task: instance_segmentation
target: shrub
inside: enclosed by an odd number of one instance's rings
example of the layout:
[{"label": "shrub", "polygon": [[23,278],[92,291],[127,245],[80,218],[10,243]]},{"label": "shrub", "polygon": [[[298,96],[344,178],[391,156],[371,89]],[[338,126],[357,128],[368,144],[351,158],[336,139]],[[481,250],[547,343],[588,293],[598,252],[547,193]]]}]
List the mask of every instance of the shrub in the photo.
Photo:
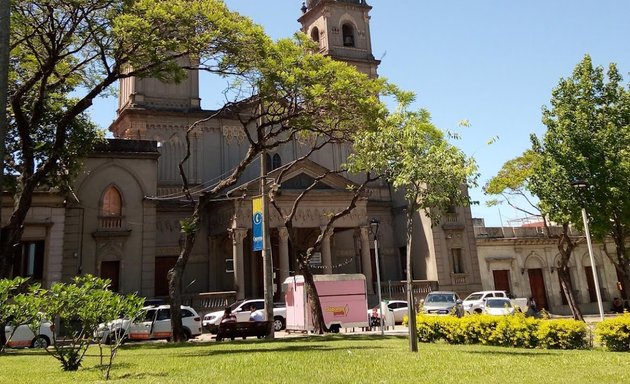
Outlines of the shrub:
[{"label": "shrub", "polygon": [[538,340],[538,344],[541,348],[552,349],[581,349],[587,347],[587,335],[588,329],[584,322],[571,319],[559,319],[557,320],[550,320],[540,321],[536,332],[536,336]]},{"label": "shrub", "polygon": [[535,334],[538,321],[532,318],[525,317],[523,313],[507,316],[503,316],[499,318],[494,329],[487,339],[488,344],[498,346],[534,348],[537,344]]},{"label": "shrub", "polygon": [[630,351],[630,313],[624,313],[623,315],[608,319],[605,320],[597,324],[595,331],[596,338],[606,349],[613,351]]},{"label": "shrub", "polygon": [[429,316],[418,315],[416,325],[418,337],[420,342],[434,342],[440,339],[443,333],[438,318]]},{"label": "shrub", "polygon": [[[487,345],[529,348],[540,347],[544,348],[567,349],[586,348],[587,344],[587,327],[585,323],[573,320],[549,320],[527,317],[521,313],[508,316],[471,315],[460,318],[449,316],[429,316],[421,314],[417,316],[418,337],[421,342],[432,342],[442,339],[451,344],[483,344]],[[630,316],[628,316],[627,326],[626,330],[630,329]]]}]

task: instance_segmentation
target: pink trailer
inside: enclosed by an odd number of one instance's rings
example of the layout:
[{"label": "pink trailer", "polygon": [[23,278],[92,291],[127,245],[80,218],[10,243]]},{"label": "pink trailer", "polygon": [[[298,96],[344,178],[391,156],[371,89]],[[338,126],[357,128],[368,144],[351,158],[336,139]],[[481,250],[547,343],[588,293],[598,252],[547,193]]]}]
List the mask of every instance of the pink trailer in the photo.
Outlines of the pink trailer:
[{"label": "pink trailer", "polygon": [[[313,276],[319,297],[326,326],[334,332],[338,332],[340,328],[363,327],[368,327],[366,285],[365,275],[359,274],[326,274]],[[286,305],[286,331],[313,331],[311,312],[304,286],[304,276],[298,275],[287,278],[284,282]]]}]

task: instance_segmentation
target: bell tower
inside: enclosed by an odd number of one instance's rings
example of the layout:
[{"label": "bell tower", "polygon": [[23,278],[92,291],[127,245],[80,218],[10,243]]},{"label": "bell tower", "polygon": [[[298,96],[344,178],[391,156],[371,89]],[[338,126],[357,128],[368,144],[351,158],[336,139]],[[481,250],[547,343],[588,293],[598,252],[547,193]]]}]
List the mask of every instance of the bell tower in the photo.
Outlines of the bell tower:
[{"label": "bell tower", "polygon": [[359,70],[373,77],[377,77],[377,68],[380,61],[375,59],[372,53],[371,38],[369,24],[370,17],[369,12],[372,8],[363,0],[308,0],[302,4],[302,16],[297,20],[301,23],[303,32],[319,43],[321,53],[336,60],[343,61],[355,66]]}]

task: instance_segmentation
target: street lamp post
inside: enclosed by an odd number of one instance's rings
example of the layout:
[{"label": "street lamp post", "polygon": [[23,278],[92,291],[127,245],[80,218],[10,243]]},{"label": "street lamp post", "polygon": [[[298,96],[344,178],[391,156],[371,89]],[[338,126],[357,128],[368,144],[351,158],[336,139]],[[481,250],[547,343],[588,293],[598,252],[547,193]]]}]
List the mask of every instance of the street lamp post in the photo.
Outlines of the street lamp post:
[{"label": "street lamp post", "polygon": [[[597,299],[600,318],[603,322],[604,318],[604,313],[603,306],[597,272],[595,262],[592,245],[589,227],[588,217],[586,211],[584,202],[582,202],[581,210],[587,244],[590,260]],[[589,186],[588,182],[581,180],[576,180],[570,183],[572,186],[579,190],[583,190],[588,188]]]},{"label": "street lamp post", "polygon": [[370,222],[370,226],[374,236],[375,261],[376,267],[377,282],[378,300],[379,304],[378,306],[379,310],[380,326],[382,337],[384,334],[384,327],[383,325],[384,319],[382,311],[381,283],[380,278],[379,253],[378,242],[378,231],[380,222],[376,219],[372,219]]}]

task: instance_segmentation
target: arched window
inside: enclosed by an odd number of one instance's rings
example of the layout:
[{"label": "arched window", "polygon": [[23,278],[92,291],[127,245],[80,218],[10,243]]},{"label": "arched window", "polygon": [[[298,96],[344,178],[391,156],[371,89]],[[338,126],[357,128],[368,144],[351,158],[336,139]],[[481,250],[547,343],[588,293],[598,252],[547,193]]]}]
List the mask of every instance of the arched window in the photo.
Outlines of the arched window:
[{"label": "arched window", "polygon": [[342,28],[343,46],[348,47],[355,47],[354,28],[349,24],[343,24]]},{"label": "arched window", "polygon": [[272,170],[272,162],[271,155],[267,153],[265,155],[265,169],[268,171]]},{"label": "arched window", "polygon": [[318,43],[320,42],[319,37],[319,31],[317,27],[313,27],[311,31],[311,36],[312,40]]},{"label": "arched window", "polygon": [[276,169],[280,167],[282,165],[281,162],[281,158],[279,154],[274,154],[272,161],[272,169]]},{"label": "arched window", "polygon": [[102,204],[101,209],[101,216],[122,216],[122,199],[120,194],[117,188],[113,186],[108,187],[103,196]]},{"label": "arched window", "polygon": [[109,186],[104,193],[102,198],[100,211],[99,226],[102,228],[122,228],[122,198],[118,189],[114,186]]}]

